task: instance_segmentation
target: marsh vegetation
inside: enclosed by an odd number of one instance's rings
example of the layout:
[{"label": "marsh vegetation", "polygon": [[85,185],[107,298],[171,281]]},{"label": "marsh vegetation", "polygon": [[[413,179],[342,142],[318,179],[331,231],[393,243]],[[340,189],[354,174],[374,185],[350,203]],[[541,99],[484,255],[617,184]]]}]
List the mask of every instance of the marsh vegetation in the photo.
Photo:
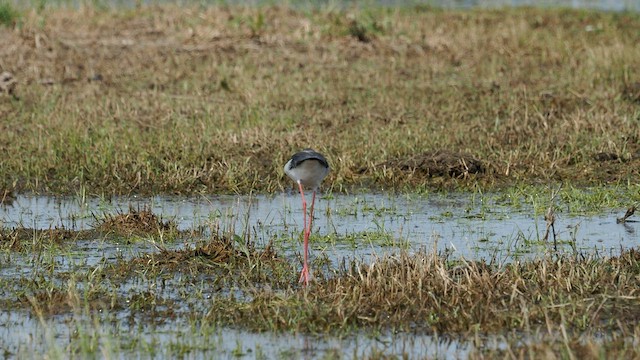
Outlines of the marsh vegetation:
[{"label": "marsh vegetation", "polygon": [[[398,8],[294,9],[289,7],[179,6],[169,5],[113,9],[95,6],[18,8],[1,2],[0,11],[0,143],[0,202],[5,215],[0,222],[0,317],[7,324],[0,348],[7,357],[209,356],[222,353],[229,357],[294,358],[309,350],[317,356],[378,358],[452,356],[391,347],[399,336],[451,341],[464,357],[565,358],[637,357],[639,301],[637,292],[640,266],[632,214],[622,225],[614,221],[638,201],[639,108],[640,20],[637,14],[573,11],[559,9],[443,10],[427,7]],[[326,154],[331,166],[313,244],[313,282],[308,288],[298,285],[300,224],[288,201],[272,202],[273,212],[257,213],[239,203],[229,212],[211,210],[188,224],[141,203],[113,209],[106,205],[116,195],[181,194],[191,199],[223,194],[280,193],[291,188],[281,169],[290,154],[310,145]],[[348,340],[322,349],[266,349],[239,341],[230,350],[225,334],[237,331],[239,340],[266,333],[315,343],[327,338]],[[5,214],[25,203],[24,193],[71,196],[80,210],[63,216],[60,203],[42,220],[37,206],[26,207],[14,219]],[[406,203],[361,200],[371,191],[415,199]],[[466,221],[466,227],[436,234],[437,225]],[[368,349],[353,349],[345,344],[364,335]],[[351,203],[332,203],[337,194],[352,194]],[[513,224],[505,236],[494,224]],[[439,210],[426,214],[419,211],[426,204]]]}]

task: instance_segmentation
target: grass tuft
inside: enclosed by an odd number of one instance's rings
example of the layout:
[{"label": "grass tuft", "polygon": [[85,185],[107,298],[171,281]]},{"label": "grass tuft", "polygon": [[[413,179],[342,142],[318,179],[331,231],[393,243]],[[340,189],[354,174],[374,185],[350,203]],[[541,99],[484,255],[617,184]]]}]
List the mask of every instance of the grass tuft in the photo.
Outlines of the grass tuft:
[{"label": "grass tuft", "polygon": [[177,224],[173,221],[164,221],[145,206],[142,210],[131,207],[127,213],[122,212],[115,215],[110,214],[106,214],[100,219],[94,215],[97,224],[96,229],[102,232],[119,234],[126,236],[137,235],[139,236],[177,233]]}]

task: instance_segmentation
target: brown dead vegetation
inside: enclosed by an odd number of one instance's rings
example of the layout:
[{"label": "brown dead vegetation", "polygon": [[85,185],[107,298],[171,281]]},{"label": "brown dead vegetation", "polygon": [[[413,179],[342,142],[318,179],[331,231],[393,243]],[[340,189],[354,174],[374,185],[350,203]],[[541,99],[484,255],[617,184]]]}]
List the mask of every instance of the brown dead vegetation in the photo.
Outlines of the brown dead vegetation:
[{"label": "brown dead vegetation", "polygon": [[130,206],[128,213],[119,213],[115,215],[107,214],[101,220],[94,215],[98,224],[95,229],[102,232],[119,234],[127,236],[136,235],[140,236],[149,235],[157,235],[160,233],[173,233],[177,232],[177,226],[175,222],[171,221],[164,221],[156,215],[145,205],[142,210],[134,208]]},{"label": "brown dead vegetation", "polygon": [[640,82],[634,82],[629,84],[625,84],[622,90],[622,94],[625,99],[636,103],[640,103]]},{"label": "brown dead vegetation", "polygon": [[[518,262],[501,266],[479,262],[459,261],[454,263],[433,253],[424,253],[392,255],[366,265],[353,265],[334,277],[317,282],[310,288],[287,293],[259,292],[247,303],[223,300],[213,306],[220,311],[210,313],[211,317],[219,321],[245,325],[261,331],[271,328],[309,332],[343,331],[352,327],[369,327],[402,329],[408,331],[469,334],[511,330],[528,331],[537,327],[543,329],[561,323],[572,331],[630,331],[640,318],[640,304],[636,292],[640,270],[639,253],[632,249],[610,259],[599,259],[584,257],[555,257],[550,255],[535,261]],[[625,319],[622,323],[615,319]]]},{"label": "brown dead vegetation", "polygon": [[5,71],[1,73],[0,74],[0,95],[5,94],[7,94],[15,97],[15,93],[14,92],[16,85],[17,81],[16,80],[11,73]]}]

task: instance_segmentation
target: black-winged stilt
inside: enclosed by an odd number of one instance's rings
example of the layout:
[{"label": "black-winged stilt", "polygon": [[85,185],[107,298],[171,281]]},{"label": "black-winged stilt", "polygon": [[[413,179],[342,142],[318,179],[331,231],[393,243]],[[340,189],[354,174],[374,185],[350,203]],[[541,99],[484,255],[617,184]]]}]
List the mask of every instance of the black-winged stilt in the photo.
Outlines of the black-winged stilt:
[{"label": "black-winged stilt", "polygon": [[[312,149],[308,148],[294,154],[284,167],[284,171],[293,181],[297,183],[302,198],[304,230],[303,234],[304,242],[304,262],[299,282],[308,285],[309,279],[308,256],[308,243],[312,225],[314,207],[316,192],[322,181],[329,174],[329,165],[325,157]],[[313,194],[309,216],[309,220],[307,225],[307,204],[304,194],[304,188],[312,190]]]}]

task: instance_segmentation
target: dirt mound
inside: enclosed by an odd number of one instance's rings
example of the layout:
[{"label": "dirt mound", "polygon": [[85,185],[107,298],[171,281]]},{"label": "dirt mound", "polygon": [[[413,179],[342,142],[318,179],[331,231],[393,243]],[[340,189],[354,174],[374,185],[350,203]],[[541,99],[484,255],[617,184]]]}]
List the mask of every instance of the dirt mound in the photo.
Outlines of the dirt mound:
[{"label": "dirt mound", "polygon": [[402,158],[392,159],[376,166],[382,166],[392,169],[397,169],[406,172],[413,172],[423,174],[430,177],[437,176],[446,176],[458,178],[466,177],[470,174],[485,173],[485,166],[481,161],[466,153],[459,153],[446,150],[436,150],[436,151],[420,153],[408,158]]}]

